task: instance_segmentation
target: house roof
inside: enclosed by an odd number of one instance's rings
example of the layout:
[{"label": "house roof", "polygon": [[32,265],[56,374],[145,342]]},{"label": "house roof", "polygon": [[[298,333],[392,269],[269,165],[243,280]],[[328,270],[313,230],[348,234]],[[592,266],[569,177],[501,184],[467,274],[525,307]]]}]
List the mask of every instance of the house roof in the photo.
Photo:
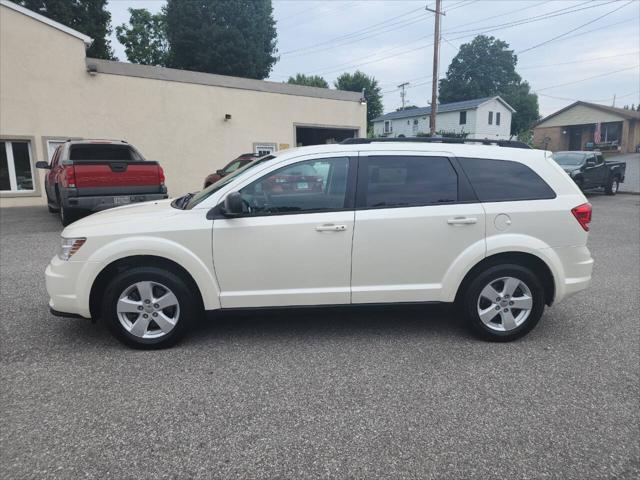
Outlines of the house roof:
[{"label": "house roof", "polygon": [[93,42],[92,38],[73,29],[24,7],[21,6],[7,0],[0,0],[0,5],[6,7],[29,17],[79,39],[83,41],[88,47]]},{"label": "house roof", "polygon": [[[491,100],[496,99],[505,105],[510,110],[515,113],[515,110],[510,105],[499,96],[494,96],[492,97],[487,97],[443,104],[439,104],[437,108],[437,113],[441,113],[476,109],[481,105]],[[429,106],[393,112],[385,114],[372,120],[373,122],[387,120],[399,119],[430,115],[431,113],[431,107]]]},{"label": "house roof", "polygon": [[551,114],[537,122],[536,126],[539,126],[550,119],[570,109],[580,105],[621,116],[622,118],[640,120],[640,112],[614,107],[607,106],[583,101],[577,101]]},{"label": "house roof", "polygon": [[360,92],[347,91],[324,88],[295,85],[282,82],[277,82],[199,72],[146,65],[141,65],[129,63],[91,58],[85,58],[88,70],[106,74],[179,82],[222,87],[299,96],[356,102],[360,102],[362,96]]}]

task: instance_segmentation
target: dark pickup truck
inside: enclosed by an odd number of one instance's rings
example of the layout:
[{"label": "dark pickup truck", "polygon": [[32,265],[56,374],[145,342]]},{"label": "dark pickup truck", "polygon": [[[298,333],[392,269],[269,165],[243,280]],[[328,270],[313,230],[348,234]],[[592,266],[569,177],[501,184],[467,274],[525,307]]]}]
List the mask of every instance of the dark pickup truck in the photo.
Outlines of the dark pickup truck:
[{"label": "dark pickup truck", "polygon": [[623,183],[625,178],[626,162],[618,161],[605,160],[602,154],[596,151],[564,151],[554,153],[552,157],[571,177],[582,190],[598,188],[603,188],[608,195],[615,195],[619,188],[620,183]]},{"label": "dark pickup truck", "polygon": [[49,170],[45,178],[45,188],[49,211],[59,213],[63,225],[67,225],[77,219],[81,213],[93,212],[125,204],[168,198],[163,170],[157,162],[145,160],[136,148],[124,141],[104,140],[70,140],[57,147],[50,164],[42,161],[36,163],[36,167]]}]

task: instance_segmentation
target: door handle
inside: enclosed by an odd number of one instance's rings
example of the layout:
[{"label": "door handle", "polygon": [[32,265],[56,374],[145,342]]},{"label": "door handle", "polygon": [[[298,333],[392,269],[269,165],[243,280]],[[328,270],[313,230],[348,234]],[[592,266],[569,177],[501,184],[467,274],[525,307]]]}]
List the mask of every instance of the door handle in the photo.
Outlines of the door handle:
[{"label": "door handle", "polygon": [[447,222],[450,225],[465,225],[476,224],[477,222],[477,218],[469,217],[456,217],[454,218],[448,219]]},{"label": "door handle", "polygon": [[328,231],[335,231],[337,232],[346,230],[346,225],[325,224],[314,227],[316,228],[314,229],[319,232]]}]

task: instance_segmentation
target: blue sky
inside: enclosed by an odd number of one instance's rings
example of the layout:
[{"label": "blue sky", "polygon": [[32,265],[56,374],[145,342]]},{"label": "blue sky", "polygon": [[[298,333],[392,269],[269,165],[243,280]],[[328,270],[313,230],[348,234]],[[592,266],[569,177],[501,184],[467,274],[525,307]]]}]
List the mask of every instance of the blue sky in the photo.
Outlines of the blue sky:
[{"label": "blue sky", "polygon": [[[543,0],[444,0],[440,76],[444,76],[448,65],[461,44],[484,32],[506,41],[519,55],[517,70],[539,95],[540,113],[545,116],[577,99],[611,105],[616,94],[616,106],[640,102],[640,0],[593,0],[589,1]],[[331,84],[340,73],[359,69],[376,78],[383,89],[385,111],[392,111],[400,105],[399,84],[408,81],[407,102],[425,107],[430,101],[434,16],[424,6],[434,7],[436,1],[330,0],[319,1],[295,0],[277,0],[273,2],[277,25],[279,59],[269,79],[282,82],[295,73],[320,74]],[[128,22],[128,8],[145,8],[155,12],[161,8],[165,1],[151,0],[109,0],[113,26]],[[127,61],[124,51],[113,34],[112,45],[120,60]]]}]

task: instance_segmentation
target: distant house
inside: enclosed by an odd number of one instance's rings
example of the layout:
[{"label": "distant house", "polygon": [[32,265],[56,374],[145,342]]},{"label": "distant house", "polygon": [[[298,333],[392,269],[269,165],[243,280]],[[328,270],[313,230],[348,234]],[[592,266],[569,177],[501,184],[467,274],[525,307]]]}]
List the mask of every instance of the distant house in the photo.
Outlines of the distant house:
[{"label": "distant house", "polygon": [[640,144],[640,112],[607,106],[582,101],[578,101],[540,120],[534,128],[534,147],[547,149],[552,151],[597,149],[625,153],[634,152]]},{"label": "distant house", "polygon": [[[439,104],[437,109],[436,130],[449,133],[467,133],[467,138],[509,139],[511,126],[512,115],[515,111],[510,105],[499,96],[490,97],[444,104]],[[378,137],[409,137],[430,132],[430,121],[431,107],[422,107],[393,112],[378,117],[373,120],[374,135]]]}]

